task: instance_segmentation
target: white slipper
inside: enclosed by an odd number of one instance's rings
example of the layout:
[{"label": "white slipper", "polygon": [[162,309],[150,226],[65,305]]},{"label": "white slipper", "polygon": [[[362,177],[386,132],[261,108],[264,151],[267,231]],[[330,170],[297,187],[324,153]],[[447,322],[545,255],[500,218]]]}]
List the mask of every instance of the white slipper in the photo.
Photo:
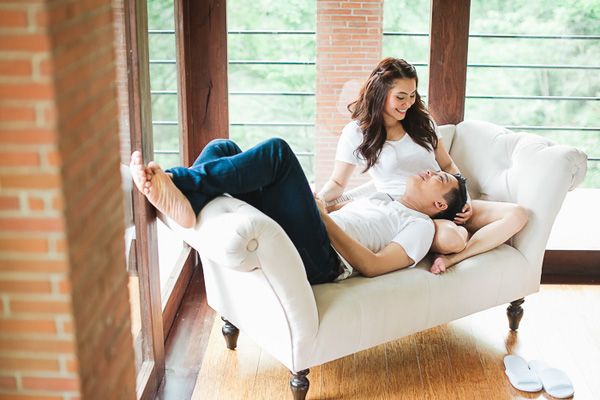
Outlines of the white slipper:
[{"label": "white slipper", "polygon": [[537,374],[541,380],[545,391],[550,395],[554,397],[563,399],[573,396],[574,390],[573,384],[565,372],[556,368],[549,367],[544,361],[538,360],[533,360],[529,362],[529,368]]},{"label": "white slipper", "polygon": [[508,377],[510,382],[516,389],[528,392],[536,392],[543,389],[542,382],[535,372],[529,369],[526,361],[521,357],[513,355],[508,355],[504,357],[505,372]]}]

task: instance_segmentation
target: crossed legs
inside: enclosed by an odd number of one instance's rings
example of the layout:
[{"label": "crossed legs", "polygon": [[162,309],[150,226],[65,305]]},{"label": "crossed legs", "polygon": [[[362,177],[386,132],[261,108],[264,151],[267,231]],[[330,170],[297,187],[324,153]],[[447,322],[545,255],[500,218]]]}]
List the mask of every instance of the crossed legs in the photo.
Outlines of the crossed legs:
[{"label": "crossed legs", "polygon": [[[452,223],[445,223],[439,224],[436,220],[436,237],[431,251],[437,254],[431,266],[431,272],[437,274],[465,259],[492,249],[507,241],[524,227],[528,219],[525,209],[518,205],[511,203],[496,202],[479,200],[472,201],[473,215],[463,228]],[[466,240],[466,230],[472,236]]]}]

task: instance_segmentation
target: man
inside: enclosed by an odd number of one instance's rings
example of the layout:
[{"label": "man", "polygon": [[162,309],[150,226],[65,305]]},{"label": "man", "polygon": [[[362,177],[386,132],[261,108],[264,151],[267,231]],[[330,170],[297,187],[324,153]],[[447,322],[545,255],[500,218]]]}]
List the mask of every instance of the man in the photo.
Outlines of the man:
[{"label": "man", "polygon": [[156,208],[186,229],[195,226],[196,217],[205,204],[222,193],[227,193],[252,205],[276,221],[285,231],[299,252],[311,284],[330,282],[348,275],[352,267],[366,276],[375,276],[416,264],[427,253],[434,235],[434,225],[429,217],[451,213],[450,219],[462,208],[466,199],[465,179],[442,172],[428,171],[410,178],[405,195],[396,200],[385,194],[379,193],[370,198],[352,203],[329,215],[321,201],[315,198],[298,161],[287,143],[281,139],[274,138],[265,141],[244,152],[231,140],[216,140],[209,143],[191,167],[176,167],[163,171],[158,164],[151,162],[145,167],[139,150],[133,153],[130,168],[136,186]]}]

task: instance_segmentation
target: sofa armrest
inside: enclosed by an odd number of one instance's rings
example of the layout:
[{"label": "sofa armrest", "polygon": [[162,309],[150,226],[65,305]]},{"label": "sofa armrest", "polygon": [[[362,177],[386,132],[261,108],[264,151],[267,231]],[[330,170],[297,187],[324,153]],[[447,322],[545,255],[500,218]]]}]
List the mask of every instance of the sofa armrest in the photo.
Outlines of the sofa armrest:
[{"label": "sofa armrest", "polygon": [[168,218],[160,215],[161,219],[187,243],[199,252],[203,260],[209,260],[215,268],[226,268],[235,271],[236,279],[244,279],[243,274],[248,274],[248,283],[244,290],[252,290],[255,277],[251,277],[249,272],[259,270],[268,283],[268,288],[272,290],[286,316],[292,337],[294,341],[301,342],[316,335],[318,327],[318,315],[316,303],[312,289],[308,281],[302,261],[296,249],[282,228],[272,219],[243,201],[227,196],[220,196],[209,203],[202,209],[195,227],[190,229],[182,228]]},{"label": "sofa armrest", "polygon": [[545,248],[553,223],[567,193],[581,183],[587,170],[587,155],[581,151],[569,146],[557,145],[553,142],[538,135],[520,132],[513,132],[497,125],[481,121],[464,121],[458,125],[450,154],[468,180],[467,184],[472,198],[517,203],[528,210],[529,220],[525,228],[513,238],[513,246],[523,254],[531,265],[541,267]]}]

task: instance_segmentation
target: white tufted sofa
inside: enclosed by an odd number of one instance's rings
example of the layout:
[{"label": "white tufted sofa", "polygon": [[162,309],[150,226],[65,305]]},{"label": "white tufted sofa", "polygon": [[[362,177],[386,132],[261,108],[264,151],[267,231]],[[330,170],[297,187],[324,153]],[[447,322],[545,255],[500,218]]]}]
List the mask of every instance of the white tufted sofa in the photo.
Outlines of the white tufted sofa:
[{"label": "white tufted sofa", "polygon": [[271,219],[244,202],[225,196],[215,199],[201,211],[195,229],[183,229],[167,220],[172,229],[180,233],[185,241],[199,251],[204,271],[208,304],[227,320],[223,330],[230,348],[235,348],[238,328],[293,372],[291,387],[295,399],[303,399],[308,389],[308,368],[501,304],[513,302],[509,309],[510,328],[517,329],[522,311],[520,299],[539,290],[543,254],[552,225],[567,192],[581,182],[586,172],[586,154],[574,148],[555,144],[532,134],[512,132],[494,124],[478,121],[466,121],[459,124],[440,127],[446,147],[468,181],[471,198],[516,202],[529,211],[529,223],[512,241],[512,246],[504,244],[493,250],[463,261],[440,276],[428,272],[429,261],[424,260],[414,268],[398,271],[374,278],[355,277],[341,282],[309,286],[299,254],[281,228]]}]

